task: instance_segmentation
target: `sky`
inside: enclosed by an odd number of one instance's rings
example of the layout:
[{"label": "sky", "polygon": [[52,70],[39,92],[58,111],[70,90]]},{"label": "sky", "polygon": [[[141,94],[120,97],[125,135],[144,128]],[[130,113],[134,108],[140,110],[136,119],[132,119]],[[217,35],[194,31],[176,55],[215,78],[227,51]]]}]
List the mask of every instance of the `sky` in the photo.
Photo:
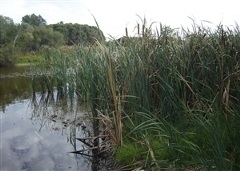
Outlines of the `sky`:
[{"label": "sky", "polygon": [[106,37],[112,37],[117,38],[123,36],[125,33],[125,29],[127,26],[129,35],[136,33],[136,27],[137,23],[141,23],[141,19],[146,18],[147,24],[149,27],[154,22],[156,26],[160,23],[171,27],[172,28],[179,28],[184,27],[191,28],[193,24],[193,20],[199,25],[203,24],[204,26],[214,28],[221,23],[222,24],[231,27],[237,23],[240,24],[240,12],[239,8],[240,4],[240,0],[0,0],[0,15],[6,16],[12,18],[16,24],[21,22],[23,16],[32,14],[41,15],[47,22],[47,24],[55,24],[61,21],[65,23],[74,23],[85,24],[93,26],[96,26],[93,16],[95,17],[100,28]]}]

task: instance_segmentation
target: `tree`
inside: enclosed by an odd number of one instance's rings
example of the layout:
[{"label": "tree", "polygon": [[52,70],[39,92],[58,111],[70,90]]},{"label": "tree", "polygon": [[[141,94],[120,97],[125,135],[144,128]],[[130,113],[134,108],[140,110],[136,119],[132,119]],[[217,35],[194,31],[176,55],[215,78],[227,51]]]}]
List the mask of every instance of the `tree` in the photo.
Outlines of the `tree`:
[{"label": "tree", "polygon": [[81,44],[84,45],[94,44],[97,41],[101,41],[99,42],[105,41],[105,38],[101,30],[100,31],[97,27],[85,25],[75,24],[70,23],[64,24],[62,23],[64,22],[59,22],[61,23],[53,24],[52,27],[54,31],[58,31],[64,35],[64,38],[67,45]]},{"label": "tree", "polygon": [[19,37],[17,43],[18,48],[24,53],[33,52],[39,51],[42,46],[56,47],[64,44],[64,41],[63,36],[61,33],[54,31],[53,30],[51,27],[45,26],[31,26],[30,24],[23,22],[20,27],[19,30]]},{"label": "tree", "polygon": [[12,19],[8,17],[0,15],[0,34],[1,32],[0,39],[0,44],[11,43],[12,41],[12,44],[17,34],[17,27],[14,23]]},{"label": "tree", "polygon": [[32,34],[34,38],[32,46],[32,50],[35,51],[39,50],[42,46],[57,47],[64,44],[64,42],[63,35],[60,33],[56,31],[52,31],[54,30],[50,27],[45,26],[43,27],[36,27]]},{"label": "tree", "polygon": [[32,15],[26,15],[23,17],[22,18],[22,22],[28,23],[29,24],[33,26],[43,26],[47,25],[47,23],[45,19],[40,15],[36,16],[35,14],[30,14]]},{"label": "tree", "polygon": [[16,41],[18,37],[17,33],[18,31],[18,26],[16,26],[11,18],[0,15],[0,66],[3,65],[13,65],[15,61],[16,57],[15,46]]},{"label": "tree", "polygon": [[33,47],[32,49],[34,37],[33,36],[34,27],[27,23],[22,23],[19,28],[18,34],[19,32],[19,37],[17,43],[16,43],[19,48],[21,51],[21,52],[25,53],[33,51]]}]

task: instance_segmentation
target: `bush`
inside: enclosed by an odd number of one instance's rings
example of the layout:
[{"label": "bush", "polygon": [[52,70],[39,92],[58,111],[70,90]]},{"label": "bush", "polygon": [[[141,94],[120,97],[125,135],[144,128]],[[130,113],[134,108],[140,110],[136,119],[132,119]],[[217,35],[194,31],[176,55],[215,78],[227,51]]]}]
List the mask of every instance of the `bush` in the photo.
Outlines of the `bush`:
[{"label": "bush", "polygon": [[1,46],[0,49],[0,66],[13,66],[15,64],[16,60],[17,49],[12,46],[13,45],[7,44],[9,45]]}]

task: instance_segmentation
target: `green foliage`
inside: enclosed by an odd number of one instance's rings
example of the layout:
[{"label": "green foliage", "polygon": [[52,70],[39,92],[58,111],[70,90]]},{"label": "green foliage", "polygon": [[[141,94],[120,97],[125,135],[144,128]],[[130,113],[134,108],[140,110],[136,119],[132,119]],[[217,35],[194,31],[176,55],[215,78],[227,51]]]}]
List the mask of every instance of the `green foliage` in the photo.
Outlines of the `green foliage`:
[{"label": "green foliage", "polygon": [[42,58],[42,57],[38,55],[34,55],[28,54],[27,55],[23,55],[18,57],[17,59],[17,63],[20,64],[35,63],[41,62]]},{"label": "green foliage", "polygon": [[0,49],[0,66],[13,66],[15,64],[16,58],[16,52],[14,47],[10,44],[3,46],[1,44]]},{"label": "green foliage", "polygon": [[51,25],[47,25],[47,21],[40,15],[31,14],[33,15],[27,15],[22,18],[22,23],[18,25],[14,24],[13,20],[10,17],[0,16],[0,23],[1,25],[0,30],[1,34],[0,39],[0,46],[2,53],[0,61],[1,61],[0,65],[4,65],[8,64],[14,65],[15,61],[15,55],[26,55],[34,53],[38,53],[42,50],[40,49],[48,47],[51,48],[55,48],[60,47],[64,45],[82,45],[86,46],[95,44],[98,42],[102,42],[106,40],[101,30],[95,27],[86,25],[74,24],[69,23],[67,24],[60,23]]},{"label": "green foliage", "polygon": [[55,24],[51,25],[54,31],[57,31],[63,34],[67,45],[89,45],[93,44],[97,41],[101,42],[105,41],[105,37],[103,35],[102,31],[97,28],[93,26],[84,25],[68,23],[67,24],[59,23],[57,24]]},{"label": "green foliage", "polygon": [[11,18],[0,15],[0,26],[1,24],[0,31],[1,34],[0,39],[0,45],[6,44],[10,44],[14,45],[15,42],[14,41],[17,35],[17,26],[14,24],[12,19]]},{"label": "green foliage", "polygon": [[121,147],[117,149],[116,156],[116,162],[118,162],[118,164],[125,165],[130,165],[139,160],[139,159],[143,159],[142,156],[142,148],[136,145],[131,143],[126,143],[128,144],[125,144]]},{"label": "green foliage", "polygon": [[168,146],[167,141],[162,138],[162,139],[158,137],[159,138],[149,138],[150,140],[150,144],[154,153],[154,154],[159,161],[162,161],[161,165],[162,164],[166,164],[167,162],[165,161],[168,161],[172,159],[173,159],[174,155],[172,152],[171,148]]},{"label": "green foliage", "polygon": [[48,28],[48,27],[43,26],[41,27],[36,27],[32,34],[34,38],[32,47],[34,51],[35,51],[41,48],[42,46],[57,47],[61,45],[63,45],[63,36],[62,34],[58,32],[54,32],[52,28]]},{"label": "green foliage", "polygon": [[34,51],[33,47],[34,35],[33,37],[34,27],[27,23],[22,23],[19,27],[18,33],[19,37],[18,35],[18,41],[17,39],[16,43],[21,52],[24,53],[32,52]]},{"label": "green foliage", "polygon": [[23,17],[22,18],[22,22],[27,23],[33,26],[43,26],[47,24],[46,20],[40,15],[30,14],[32,15],[26,15]]},{"label": "green foliage", "polygon": [[[109,121],[108,128],[114,145],[123,147],[119,148],[116,155],[119,161],[128,164],[133,163],[138,160],[145,159],[148,166],[152,162],[159,171],[163,165],[166,170],[171,168],[182,169],[189,167],[210,170],[214,168],[218,170],[239,170],[239,160],[239,102],[240,90],[239,86],[240,34],[238,26],[232,31],[219,26],[216,31],[212,32],[196,25],[193,32],[182,30],[181,34],[176,31],[161,25],[159,30],[154,32],[143,23],[143,30],[138,32],[137,38],[124,37],[122,40],[96,46],[87,47],[81,46],[70,48],[65,51],[49,51],[42,64],[42,68],[37,75],[44,86],[51,92],[55,85],[63,95],[69,96],[69,89],[76,93],[76,98],[89,102],[95,117],[99,119],[97,114],[102,114],[103,119]],[[50,68],[48,74],[44,74],[46,67]],[[122,143],[122,134],[126,142]],[[73,33],[78,30],[71,29]]]},{"label": "green foliage", "polygon": [[1,24],[0,31],[0,66],[3,65],[12,65],[15,63],[16,55],[16,50],[17,50],[15,46],[16,40],[18,36],[17,35],[17,26],[15,25],[14,24],[12,19],[11,18],[0,15],[0,26]]}]

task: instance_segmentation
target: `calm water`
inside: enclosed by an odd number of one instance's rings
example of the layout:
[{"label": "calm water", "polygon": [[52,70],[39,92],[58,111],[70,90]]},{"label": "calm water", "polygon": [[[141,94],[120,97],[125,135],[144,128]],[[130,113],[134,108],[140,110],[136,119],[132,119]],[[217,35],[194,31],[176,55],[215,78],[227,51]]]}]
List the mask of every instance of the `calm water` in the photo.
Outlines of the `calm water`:
[{"label": "calm water", "polygon": [[23,66],[22,67],[8,68],[0,68],[0,137],[1,141],[0,148],[0,171],[16,171],[20,170],[29,171],[52,170],[83,170],[81,171],[91,170],[91,165],[88,159],[80,155],[75,155],[69,152],[76,150],[82,149],[82,144],[74,138],[78,137],[84,137],[85,133],[80,126],[86,121],[86,112],[76,104],[76,102],[70,102],[67,98],[64,100],[57,100],[55,94],[49,97],[46,95],[36,94],[34,101],[30,86],[30,77],[29,67]]}]

